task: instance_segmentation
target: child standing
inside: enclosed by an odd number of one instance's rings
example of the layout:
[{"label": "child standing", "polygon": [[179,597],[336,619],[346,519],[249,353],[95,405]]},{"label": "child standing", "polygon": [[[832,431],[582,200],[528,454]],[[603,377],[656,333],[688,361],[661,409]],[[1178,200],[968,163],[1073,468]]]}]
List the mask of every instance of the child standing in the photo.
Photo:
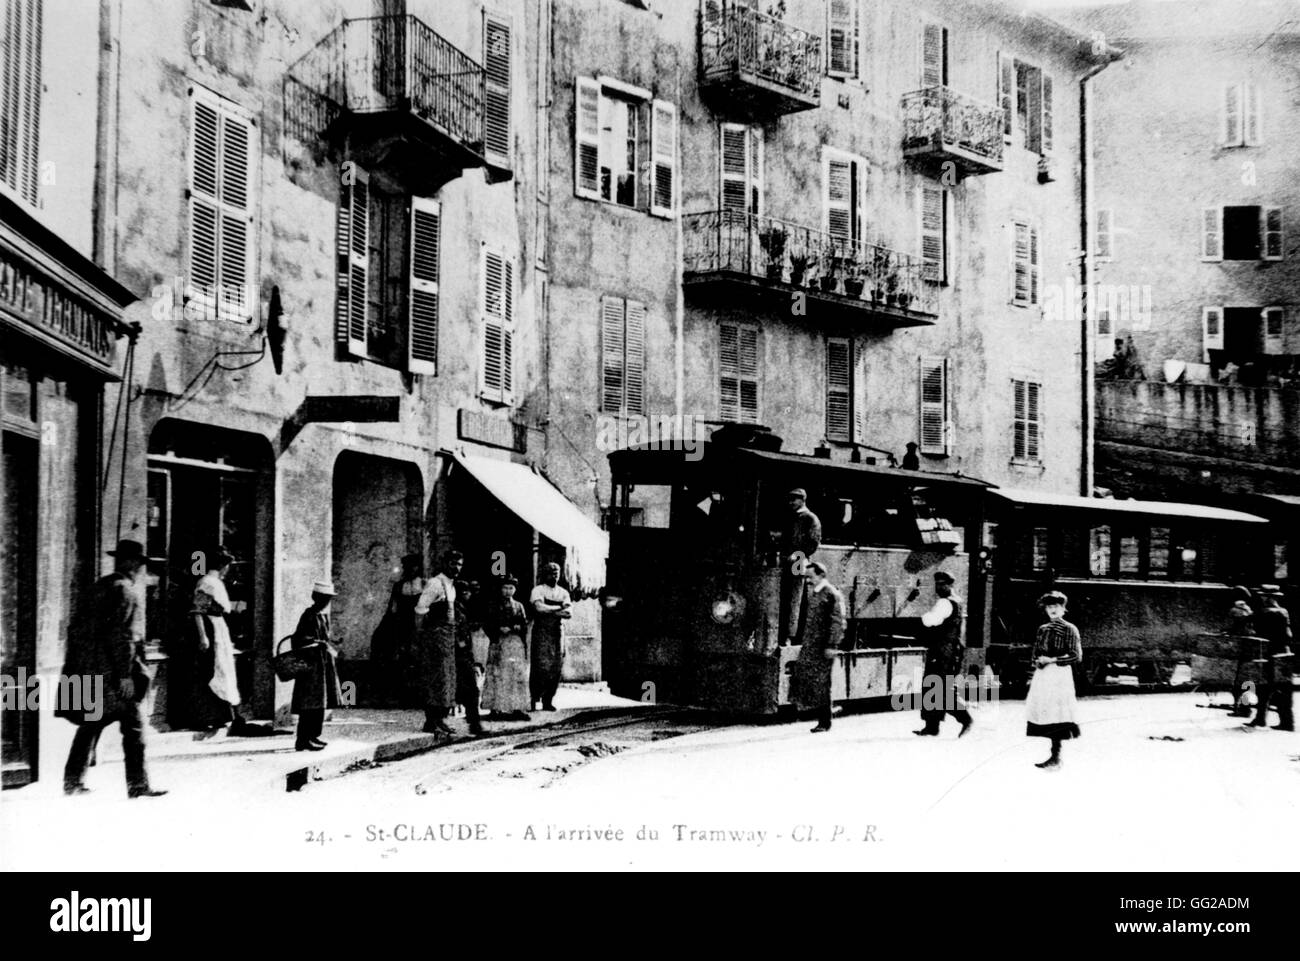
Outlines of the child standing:
[{"label": "child standing", "polygon": [[1061,741],[1080,737],[1080,730],[1076,720],[1076,701],[1072,665],[1081,662],[1082,652],[1080,635],[1077,627],[1063,619],[1067,602],[1066,596],[1057,590],[1042,596],[1038,602],[1049,621],[1038,628],[1033,651],[1033,660],[1036,668],[1026,700],[1027,736],[1049,738],[1052,744],[1050,758],[1035,765],[1046,770],[1060,767]]}]

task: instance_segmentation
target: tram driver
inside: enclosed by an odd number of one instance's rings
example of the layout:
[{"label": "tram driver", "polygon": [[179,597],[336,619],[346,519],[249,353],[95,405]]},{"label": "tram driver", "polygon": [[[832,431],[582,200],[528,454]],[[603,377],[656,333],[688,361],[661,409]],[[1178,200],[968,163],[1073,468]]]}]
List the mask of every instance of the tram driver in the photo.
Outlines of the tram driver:
[{"label": "tram driver", "polygon": [[807,492],[801,488],[794,488],[787,494],[790,511],[781,539],[781,555],[782,559],[780,608],[781,626],[780,644],[798,644],[806,588],[805,565],[820,546],[822,531],[820,519],[806,506]]}]

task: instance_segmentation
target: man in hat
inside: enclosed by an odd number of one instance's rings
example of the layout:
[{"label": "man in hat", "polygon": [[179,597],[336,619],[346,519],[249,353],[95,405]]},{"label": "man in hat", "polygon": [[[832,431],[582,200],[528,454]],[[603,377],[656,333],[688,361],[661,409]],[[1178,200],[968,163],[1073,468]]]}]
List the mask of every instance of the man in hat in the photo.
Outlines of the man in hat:
[{"label": "man in hat", "polygon": [[70,636],[64,675],[82,677],[82,691],[99,689],[88,683],[92,678],[102,679],[102,704],[85,704],[78,718],[68,709],[59,713],[79,722],[64,771],[64,793],[75,796],[89,792],[83,781],[90,757],[105,727],[117,721],[122,735],[128,797],[158,797],[168,792],[151,788],[145,766],[144,723],[142,702],[149,680],[143,653],[145,607],[141,575],[146,559],[142,543],[124,538],[110,554],[114,559],[114,572],[98,580],[92,587],[87,613]]},{"label": "man in hat", "polygon": [[533,622],[530,649],[531,659],[530,692],[534,710],[540,698],[543,711],[555,711],[553,700],[561,678],[563,649],[563,621],[572,618],[571,599],[567,590],[559,586],[560,568],[557,563],[547,563],[541,570],[541,581],[530,594]]},{"label": "man in hat", "polygon": [[817,726],[812,729],[813,733],[830,731],[832,718],[831,683],[835,658],[845,632],[845,606],[843,596],[827,579],[825,566],[816,560],[807,564],[808,599],[806,615],[795,676],[794,700],[799,710],[816,714]]},{"label": "man in hat", "polygon": [[806,507],[806,490],[796,487],[787,493],[790,512],[781,540],[782,568],[781,575],[780,644],[795,644],[799,635],[805,590],[805,565],[819,547],[822,531],[819,518]]},{"label": "man in hat", "polygon": [[1283,592],[1275,585],[1266,585],[1257,592],[1263,608],[1255,614],[1255,629],[1258,635],[1268,641],[1267,661],[1261,670],[1263,675],[1257,714],[1249,726],[1266,727],[1270,705],[1275,706],[1279,716],[1279,722],[1274,729],[1294,732],[1293,703],[1293,671],[1291,647],[1292,636],[1288,611],[1279,604]]},{"label": "man in hat", "polygon": [[960,696],[959,685],[964,657],[964,646],[961,639],[961,602],[953,592],[954,578],[943,570],[934,574],[936,603],[921,617],[927,649],[925,669],[921,692],[922,700],[921,717],[925,727],[913,733],[922,736],[937,736],[945,713],[950,713],[961,725],[958,737],[965,736],[973,723],[965,700]]},{"label": "man in hat", "polygon": [[326,711],[339,706],[342,698],[335,660],[329,605],[337,594],[332,581],[321,580],[313,583],[310,606],[301,615],[291,642],[292,649],[310,649],[314,662],[312,671],[295,679],[291,709],[299,718],[295,748],[300,751],[320,751],[327,745],[320,739]]},{"label": "man in hat", "polygon": [[456,703],[456,649],[457,631],[456,608],[457,594],[455,582],[463,567],[464,556],[460,551],[448,550],[442,555],[440,572],[428,581],[415,607],[415,613],[423,618],[418,634],[420,675],[426,719],[423,729],[425,733],[453,734],[445,720]]}]

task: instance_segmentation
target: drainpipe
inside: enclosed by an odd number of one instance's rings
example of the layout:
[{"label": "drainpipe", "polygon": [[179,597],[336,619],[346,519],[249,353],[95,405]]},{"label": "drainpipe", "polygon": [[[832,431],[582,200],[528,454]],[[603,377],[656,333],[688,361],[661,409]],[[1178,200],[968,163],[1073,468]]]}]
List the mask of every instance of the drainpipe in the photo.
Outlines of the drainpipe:
[{"label": "drainpipe", "polygon": [[1095,411],[1093,374],[1094,370],[1092,323],[1093,307],[1088,289],[1094,273],[1092,234],[1093,219],[1090,162],[1092,154],[1092,126],[1089,122],[1091,97],[1089,81],[1109,65],[1108,60],[1091,67],[1080,80],[1081,214],[1082,253],[1080,259],[1080,282],[1082,309],[1080,313],[1081,358],[1081,457],[1080,494],[1085,497],[1092,497],[1094,482]]},{"label": "drainpipe", "polygon": [[684,228],[682,208],[682,196],[685,184],[682,168],[682,99],[681,66],[679,60],[676,66],[676,90],[675,101],[678,105],[678,119],[674,173],[677,181],[675,223],[674,297],[675,301],[674,322],[674,343],[675,409],[677,429],[685,435],[684,386],[684,306],[683,287],[684,265]]},{"label": "drainpipe", "polygon": [[113,274],[116,268],[115,245],[112,240],[115,231],[116,135],[116,113],[119,52],[117,46],[114,0],[100,0],[98,23],[98,51],[96,89],[96,151],[92,219],[92,260],[108,273]]}]

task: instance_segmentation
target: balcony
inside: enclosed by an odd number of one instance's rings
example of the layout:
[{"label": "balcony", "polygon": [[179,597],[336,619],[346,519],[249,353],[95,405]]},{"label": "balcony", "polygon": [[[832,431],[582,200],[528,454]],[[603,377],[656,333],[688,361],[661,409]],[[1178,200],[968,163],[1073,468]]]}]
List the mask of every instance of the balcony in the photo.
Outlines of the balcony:
[{"label": "balcony", "polygon": [[347,158],[367,168],[385,170],[415,192],[432,193],[467,169],[483,167],[490,183],[511,179],[506,158],[490,156],[485,139],[489,98],[485,69],[413,15],[346,19],[289,69],[285,82],[286,132],[305,145],[317,140],[346,151]]},{"label": "balcony", "polygon": [[739,0],[706,0],[700,15],[700,66],[702,95],[735,111],[757,118],[770,118],[819,107],[822,72],[822,38],[759,12]]},{"label": "balcony", "polygon": [[1004,111],[999,107],[988,105],[943,86],[934,86],[904,94],[902,102],[904,129],[903,156],[935,164],[954,162],[966,174],[984,174],[1003,170],[1003,133]]},{"label": "balcony", "polygon": [[732,304],[742,301],[788,313],[797,296],[803,296],[808,319],[870,324],[885,329],[933,325],[938,315],[934,285],[926,280],[927,268],[919,258],[875,244],[845,241],[819,230],[773,218],[726,210],[684,215],[685,250],[684,279],[687,297],[698,303]]}]

